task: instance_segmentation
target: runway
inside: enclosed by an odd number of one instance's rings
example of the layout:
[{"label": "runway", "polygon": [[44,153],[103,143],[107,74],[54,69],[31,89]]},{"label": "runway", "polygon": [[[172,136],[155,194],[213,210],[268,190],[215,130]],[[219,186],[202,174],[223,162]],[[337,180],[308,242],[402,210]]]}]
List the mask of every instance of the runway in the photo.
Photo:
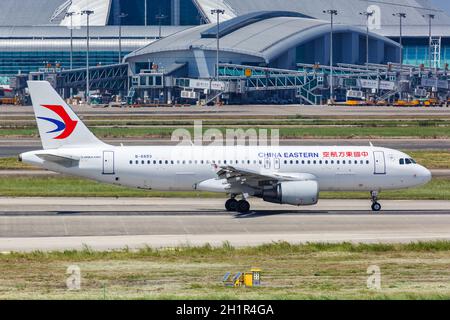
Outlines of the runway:
[{"label": "runway", "polygon": [[[81,116],[102,116],[107,115],[108,117],[141,116],[190,117],[208,117],[227,116],[232,117],[253,116],[264,116],[271,117],[275,114],[278,116],[293,116],[300,115],[309,117],[313,116],[330,117],[387,117],[385,116],[402,118],[407,117],[446,117],[450,116],[450,108],[440,107],[429,108],[419,107],[410,107],[406,108],[387,106],[336,106],[314,105],[229,105],[217,107],[203,107],[195,106],[173,107],[150,107],[136,108],[96,107],[81,105],[72,107],[76,113]],[[12,106],[3,106],[0,110],[0,115],[6,119],[13,117],[33,117],[33,111],[31,106],[22,107]]]},{"label": "runway", "polygon": [[[339,145],[354,146],[366,146],[372,143],[377,146],[401,150],[435,150],[446,151],[450,149],[450,139],[361,139],[290,139],[280,141],[280,145],[285,146],[335,146]],[[42,145],[39,139],[0,139],[0,158],[11,157],[16,157],[22,153],[41,149]],[[112,145],[119,145],[122,143],[129,146],[143,145],[144,146],[172,145],[177,144],[168,140],[132,139],[106,139],[105,142]]]},{"label": "runway", "polygon": [[300,208],[268,204],[258,200],[252,200],[253,211],[245,216],[224,212],[222,199],[134,199],[26,198],[0,198],[0,252],[18,251],[82,249],[85,244],[95,250],[104,250],[124,248],[140,248],[144,246],[159,247],[171,247],[183,245],[203,245],[208,243],[214,246],[220,246],[226,241],[237,247],[258,245],[278,241],[286,241],[292,243],[319,242],[346,242],[383,243],[440,240],[450,240],[450,201],[383,201],[384,212],[376,214],[369,211],[369,201],[359,200],[323,200],[317,206]]}]

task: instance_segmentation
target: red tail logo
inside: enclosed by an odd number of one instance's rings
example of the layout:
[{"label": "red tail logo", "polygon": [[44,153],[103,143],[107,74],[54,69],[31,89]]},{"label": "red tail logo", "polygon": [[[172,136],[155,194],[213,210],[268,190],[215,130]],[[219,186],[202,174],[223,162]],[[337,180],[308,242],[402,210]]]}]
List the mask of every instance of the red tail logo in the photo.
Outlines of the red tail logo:
[{"label": "red tail logo", "polygon": [[38,117],[38,118],[43,120],[48,121],[58,126],[56,129],[46,133],[52,133],[61,132],[61,134],[53,139],[62,140],[68,138],[72,134],[76,127],[79,121],[72,120],[63,107],[59,105],[41,105],[44,107],[54,112],[60,117],[62,121],[50,118]]}]

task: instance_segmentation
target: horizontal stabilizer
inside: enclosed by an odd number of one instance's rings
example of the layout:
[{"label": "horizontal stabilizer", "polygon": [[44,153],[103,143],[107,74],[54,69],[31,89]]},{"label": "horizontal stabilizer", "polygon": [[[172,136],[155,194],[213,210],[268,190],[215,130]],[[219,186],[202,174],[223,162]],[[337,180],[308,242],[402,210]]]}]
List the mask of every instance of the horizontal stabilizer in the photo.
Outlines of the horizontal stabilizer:
[{"label": "horizontal stabilizer", "polygon": [[67,155],[44,154],[43,154],[37,154],[38,157],[45,161],[51,162],[66,167],[72,167],[78,165],[79,161],[80,161],[80,157],[73,156]]}]

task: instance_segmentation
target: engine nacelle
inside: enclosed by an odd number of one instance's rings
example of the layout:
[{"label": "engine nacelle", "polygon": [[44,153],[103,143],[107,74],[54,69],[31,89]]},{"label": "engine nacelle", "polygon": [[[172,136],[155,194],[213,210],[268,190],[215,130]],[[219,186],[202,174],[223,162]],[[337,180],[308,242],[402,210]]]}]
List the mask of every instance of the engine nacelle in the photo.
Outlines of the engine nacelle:
[{"label": "engine nacelle", "polygon": [[282,204],[286,204],[298,206],[307,205],[314,205],[318,203],[319,197],[319,186],[317,181],[288,181],[279,183],[271,189],[264,190],[262,197],[264,201],[273,203]]}]

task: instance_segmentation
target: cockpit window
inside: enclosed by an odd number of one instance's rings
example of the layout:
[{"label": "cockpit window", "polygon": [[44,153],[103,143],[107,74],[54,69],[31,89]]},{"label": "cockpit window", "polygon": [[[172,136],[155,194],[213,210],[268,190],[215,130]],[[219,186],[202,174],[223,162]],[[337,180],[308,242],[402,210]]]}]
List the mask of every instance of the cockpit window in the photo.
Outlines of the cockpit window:
[{"label": "cockpit window", "polygon": [[416,161],[414,159],[410,158],[401,158],[399,161],[400,165],[405,165],[416,164]]}]

